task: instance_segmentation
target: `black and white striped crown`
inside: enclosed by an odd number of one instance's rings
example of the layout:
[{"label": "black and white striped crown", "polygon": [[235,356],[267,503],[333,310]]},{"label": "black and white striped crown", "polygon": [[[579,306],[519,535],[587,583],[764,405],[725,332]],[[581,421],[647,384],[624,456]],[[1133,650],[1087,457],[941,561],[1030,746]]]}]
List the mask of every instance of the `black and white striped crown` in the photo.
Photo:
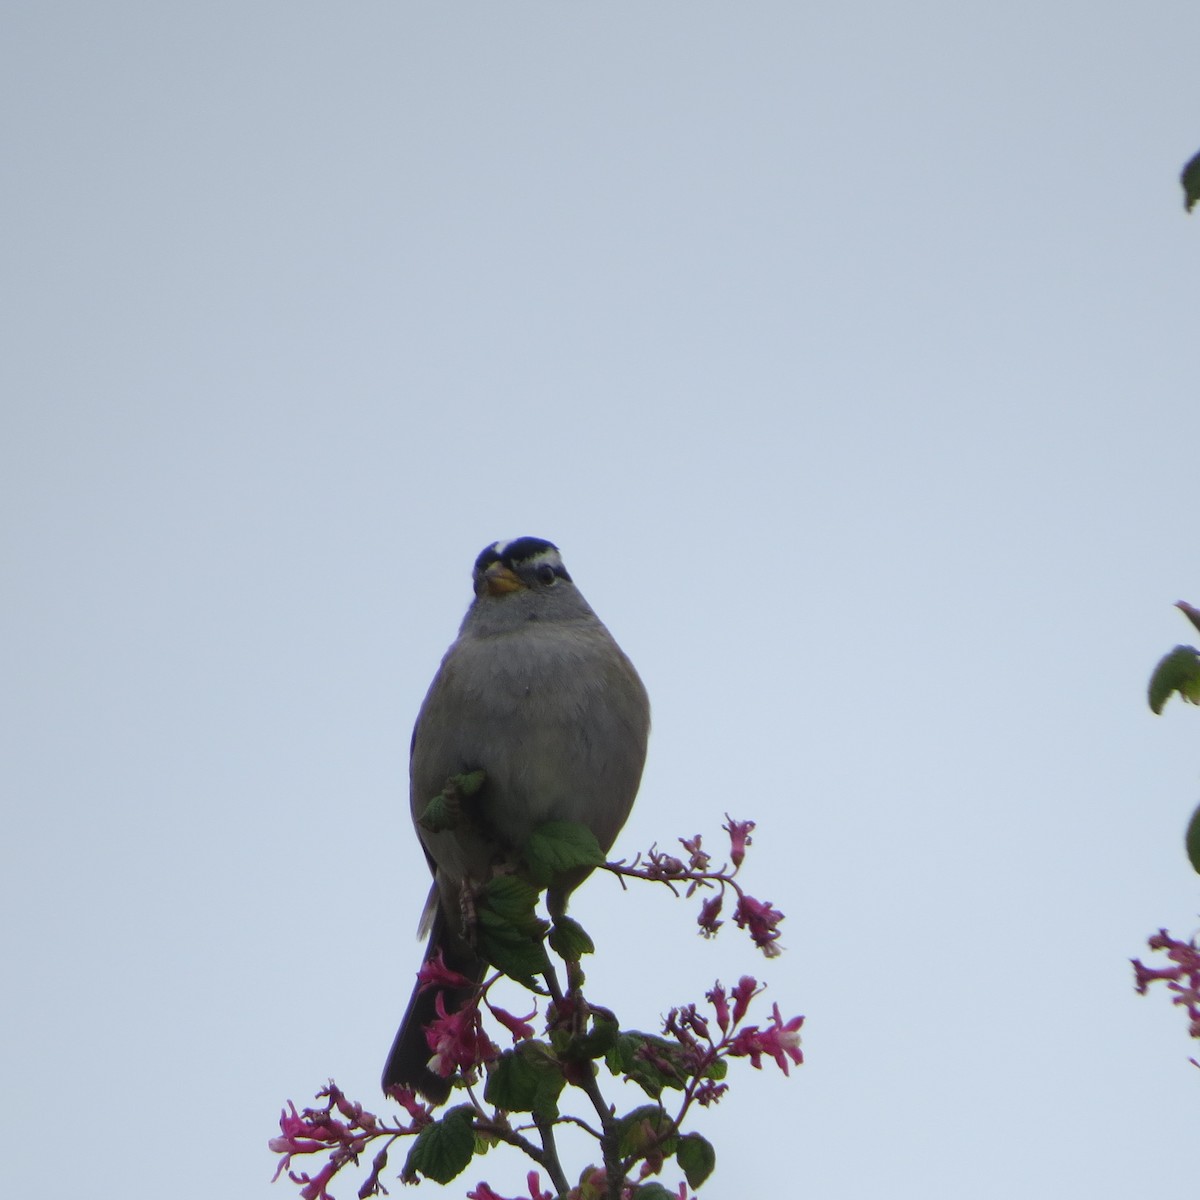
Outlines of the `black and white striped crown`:
[{"label": "black and white striped crown", "polygon": [[477,558],[474,568],[475,578],[479,577],[493,565],[499,564],[517,573],[549,566],[557,577],[570,581],[570,576],[564,567],[558,547],[544,539],[528,536],[515,539],[495,542],[484,550]]}]

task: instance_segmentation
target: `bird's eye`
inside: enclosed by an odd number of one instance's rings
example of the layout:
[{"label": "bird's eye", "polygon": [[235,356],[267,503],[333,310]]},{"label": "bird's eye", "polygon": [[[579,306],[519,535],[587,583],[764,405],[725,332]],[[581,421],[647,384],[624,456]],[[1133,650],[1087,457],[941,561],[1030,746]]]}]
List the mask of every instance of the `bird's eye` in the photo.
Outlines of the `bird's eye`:
[{"label": "bird's eye", "polygon": [[554,584],[557,579],[557,575],[553,567],[548,565],[543,565],[537,568],[537,577],[541,583],[548,586]]}]

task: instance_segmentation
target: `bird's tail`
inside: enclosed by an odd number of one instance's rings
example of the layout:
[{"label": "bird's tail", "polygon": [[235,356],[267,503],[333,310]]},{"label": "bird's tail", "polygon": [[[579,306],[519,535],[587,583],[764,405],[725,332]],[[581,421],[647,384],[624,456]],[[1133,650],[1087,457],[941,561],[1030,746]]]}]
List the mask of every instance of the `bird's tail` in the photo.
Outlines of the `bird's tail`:
[{"label": "bird's tail", "polygon": [[[450,1015],[464,1006],[474,994],[474,988],[427,987],[422,991],[419,984],[414,990],[384,1067],[381,1083],[385,1095],[397,1086],[413,1089],[435,1103],[444,1103],[451,1091],[450,1080],[429,1069],[431,1053],[425,1034],[425,1028],[437,1018],[436,1001],[442,995],[445,1012]],[[453,937],[439,904],[435,911],[425,958],[426,962],[441,950],[445,966],[472,980],[475,986],[482,980],[486,965],[461,938]]]}]

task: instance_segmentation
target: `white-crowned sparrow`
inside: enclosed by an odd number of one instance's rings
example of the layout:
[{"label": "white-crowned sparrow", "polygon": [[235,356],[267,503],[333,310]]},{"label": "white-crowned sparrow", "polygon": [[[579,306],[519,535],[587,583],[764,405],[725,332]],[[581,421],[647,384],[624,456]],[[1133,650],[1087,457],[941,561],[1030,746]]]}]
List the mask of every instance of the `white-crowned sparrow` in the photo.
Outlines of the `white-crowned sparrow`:
[{"label": "white-crowned sparrow", "polygon": [[[469,895],[510,863],[536,827],[548,821],[577,822],[589,827],[603,850],[608,851],[629,814],[642,774],[650,723],[649,698],[634,668],[574,584],[552,542],[528,537],[495,543],[480,554],[474,566],[474,600],[425,697],[413,732],[410,763],[410,800],[413,819],[435,879],[421,927],[430,931],[426,959],[441,950],[447,966],[478,982],[485,966],[474,951],[463,912],[470,912]],[[382,1087],[409,1086],[440,1102],[449,1094],[449,1081],[431,1071],[424,1027],[435,1019],[438,988],[414,992],[383,1071]],[[468,801],[471,819],[434,833],[417,822],[450,777],[483,770],[484,786]],[[555,880],[548,890],[548,906],[557,915],[587,871]],[[447,1012],[461,1006],[469,993],[440,989]]]}]

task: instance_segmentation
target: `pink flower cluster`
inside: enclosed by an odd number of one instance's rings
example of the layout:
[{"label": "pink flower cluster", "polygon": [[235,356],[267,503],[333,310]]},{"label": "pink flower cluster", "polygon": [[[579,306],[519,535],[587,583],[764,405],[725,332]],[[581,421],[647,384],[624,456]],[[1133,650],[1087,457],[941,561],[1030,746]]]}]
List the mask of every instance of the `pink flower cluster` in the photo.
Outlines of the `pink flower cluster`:
[{"label": "pink flower cluster", "polygon": [[[282,1155],[274,1179],[287,1169],[291,1181],[299,1185],[301,1200],[334,1200],[326,1190],[334,1175],[348,1163],[356,1163],[369,1142],[378,1138],[414,1133],[432,1120],[429,1109],[417,1101],[411,1092],[398,1088],[392,1095],[413,1118],[409,1126],[388,1126],[357,1103],[349,1101],[332,1081],[316,1096],[329,1098],[323,1109],[306,1108],[301,1114],[290,1100],[280,1116],[281,1135],[269,1140],[270,1151]],[[292,1159],[297,1155],[329,1153],[329,1160],[316,1176],[290,1170]],[[378,1176],[386,1164],[386,1154],[382,1153],[375,1158],[372,1172],[359,1194],[365,1196],[374,1194],[378,1187]]]},{"label": "pink flower cluster", "polygon": [[1200,1038],[1200,949],[1195,940],[1184,942],[1174,938],[1164,928],[1147,940],[1151,950],[1165,951],[1173,966],[1155,969],[1147,967],[1138,959],[1133,960],[1136,991],[1145,995],[1151,983],[1163,981],[1174,994],[1173,1003],[1185,1007],[1189,1017],[1189,1035],[1194,1038]]},{"label": "pink flower cluster", "polygon": [[[714,1008],[716,1019],[723,1034],[727,1033],[731,1027],[739,1024],[744,1017],[752,1000],[760,991],[756,980],[749,976],[743,976],[728,997],[724,988],[719,982],[706,994],[706,998]],[[728,998],[733,1000],[732,1011],[729,1006]]]},{"label": "pink flower cluster", "polygon": [[435,999],[436,1019],[425,1028],[425,1035],[432,1054],[428,1067],[435,1073],[448,1078],[458,1070],[471,1071],[476,1067],[497,1057],[500,1052],[483,1031],[481,1014],[477,1000],[454,1012],[446,1012],[444,993],[439,992]]},{"label": "pink flower cluster", "polygon": [[772,1006],[772,1025],[763,1030],[754,1025],[739,1031],[728,1052],[731,1057],[748,1056],[756,1069],[761,1068],[761,1060],[764,1056],[772,1058],[785,1075],[789,1074],[788,1058],[798,1066],[803,1062],[799,1032],[804,1020],[803,1016],[796,1017],[784,1023],[777,1003]]},{"label": "pink flower cluster", "polygon": [[737,926],[748,930],[752,939],[768,958],[776,957],[782,952],[777,940],[781,935],[777,925],[785,915],[767,902],[761,902],[746,894],[741,894],[733,918]]},{"label": "pink flower cluster", "polygon": [[[528,1197],[515,1198],[515,1200],[555,1200],[554,1192],[542,1192],[539,1173],[535,1171],[530,1171],[527,1176],[526,1182],[528,1190]],[[467,1200],[507,1200],[497,1193],[487,1184],[481,1182],[476,1189],[467,1193]]]},{"label": "pink flower cluster", "polygon": [[685,895],[690,897],[700,888],[719,887],[719,893],[704,900],[697,918],[698,929],[705,938],[714,936],[723,923],[721,919],[726,890],[733,890],[737,898],[733,919],[738,928],[746,929],[757,947],[769,958],[781,953],[779,924],[785,916],[769,902],[760,901],[746,893],[735,878],[744,860],[747,847],[752,844],[753,821],[736,821],[726,813],[726,824],[722,827],[729,836],[731,867],[713,868],[709,854],[703,849],[701,835],[678,839],[688,854],[687,861],[652,847],[628,865],[623,862],[606,864],[606,868],[619,876],[640,878],[664,883],[679,895],[678,885],[687,883]]},{"label": "pink flower cluster", "polygon": [[665,1032],[675,1038],[684,1052],[686,1069],[696,1080],[691,1097],[704,1107],[717,1102],[727,1090],[727,1085],[706,1077],[709,1067],[721,1057],[748,1057],[753,1067],[760,1070],[763,1057],[772,1058],[785,1074],[789,1074],[789,1060],[798,1065],[803,1062],[799,1032],[804,1020],[802,1016],[783,1022],[777,1003],[773,1006],[771,1024],[765,1028],[755,1025],[740,1027],[751,1002],[762,990],[752,976],[743,976],[729,992],[718,982],[706,995],[721,1035],[713,1036],[709,1019],[700,1013],[694,1004],[671,1009],[664,1025]]},{"label": "pink flower cluster", "polygon": [[[500,1052],[483,1030],[480,1002],[486,1003],[490,1013],[511,1033],[514,1043],[533,1037],[535,1031],[529,1020],[537,1015],[535,1010],[526,1016],[518,1017],[491,1003],[485,985],[480,996],[455,1012],[447,1012],[444,995],[440,993],[435,997],[436,1019],[426,1027],[425,1034],[431,1053],[430,1070],[447,1078],[459,1070],[469,1071],[495,1059]],[[418,972],[418,981],[423,990],[433,987],[466,990],[476,986],[473,981],[447,967],[440,948],[437,953],[425,961]]]}]

